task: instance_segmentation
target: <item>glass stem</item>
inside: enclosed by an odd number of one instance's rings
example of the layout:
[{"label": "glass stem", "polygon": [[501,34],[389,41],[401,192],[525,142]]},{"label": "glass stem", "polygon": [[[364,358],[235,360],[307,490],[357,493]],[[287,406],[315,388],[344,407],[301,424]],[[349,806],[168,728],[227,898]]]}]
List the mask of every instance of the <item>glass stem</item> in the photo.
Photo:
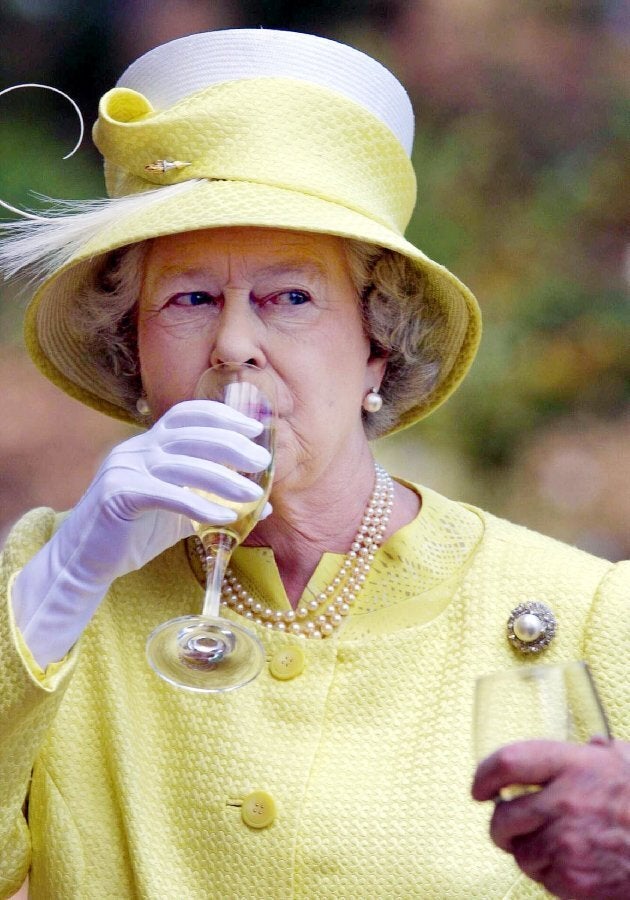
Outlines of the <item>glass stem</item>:
[{"label": "glass stem", "polygon": [[226,533],[218,532],[206,536],[203,541],[204,550],[206,555],[206,587],[202,612],[203,616],[215,618],[220,615],[221,590],[223,578],[236,542],[232,536]]}]

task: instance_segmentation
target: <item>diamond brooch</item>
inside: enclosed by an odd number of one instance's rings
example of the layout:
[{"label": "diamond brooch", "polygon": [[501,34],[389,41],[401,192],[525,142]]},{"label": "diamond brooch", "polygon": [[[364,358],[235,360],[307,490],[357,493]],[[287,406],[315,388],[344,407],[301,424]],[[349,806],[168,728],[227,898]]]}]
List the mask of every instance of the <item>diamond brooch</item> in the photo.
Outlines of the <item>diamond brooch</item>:
[{"label": "diamond brooch", "polygon": [[514,648],[523,653],[538,653],[546,648],[555,637],[557,629],[556,619],[552,611],[546,604],[534,601],[521,604],[512,611],[507,623],[507,631],[508,639]]}]

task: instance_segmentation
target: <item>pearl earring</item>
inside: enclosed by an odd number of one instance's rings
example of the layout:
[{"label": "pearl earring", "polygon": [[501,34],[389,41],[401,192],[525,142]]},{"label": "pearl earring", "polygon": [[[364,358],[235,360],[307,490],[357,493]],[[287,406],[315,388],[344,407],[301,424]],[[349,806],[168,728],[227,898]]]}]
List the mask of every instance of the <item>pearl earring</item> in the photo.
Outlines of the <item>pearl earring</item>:
[{"label": "pearl earring", "polygon": [[135,405],[138,412],[141,416],[148,416],[150,413],[150,407],[146,397],[143,393],[137,400]]},{"label": "pearl earring", "polygon": [[381,395],[378,392],[377,388],[373,387],[363,400],[362,409],[369,413],[376,413],[381,409],[383,402]]}]

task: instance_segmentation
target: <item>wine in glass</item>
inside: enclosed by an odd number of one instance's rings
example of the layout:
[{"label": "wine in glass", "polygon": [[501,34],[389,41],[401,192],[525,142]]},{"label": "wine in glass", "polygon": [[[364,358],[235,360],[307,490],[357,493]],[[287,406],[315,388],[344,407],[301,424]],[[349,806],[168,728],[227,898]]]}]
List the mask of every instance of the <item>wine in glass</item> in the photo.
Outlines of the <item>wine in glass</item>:
[{"label": "wine in glass", "polygon": [[[572,661],[555,665],[524,666],[494,673],[477,679],[474,708],[474,739],[476,759],[480,761],[504,745],[519,741],[542,739],[585,743],[596,738],[611,739],[606,715],[587,664],[581,661]],[[515,784],[504,787],[500,793],[500,799],[507,800],[540,790],[540,786]]]},{"label": "wine in glass", "polygon": [[264,489],[260,499],[247,502],[230,500],[208,491],[192,488],[197,493],[236,512],[238,518],[225,526],[193,521],[193,526],[202,544],[205,556],[206,590],[201,614],[178,617],[158,626],[147,639],[147,655],[150,665],[159,676],[174,686],[202,693],[215,693],[229,691],[247,684],[259,674],[264,661],[264,652],[261,642],[249,629],[220,616],[221,585],[233,549],[245,539],[255,525],[268,499],[273,475],[276,415],[274,385],[268,374],[252,365],[223,363],[207,370],[196,385],[195,398],[219,401],[260,422],[262,429],[260,434],[252,440],[270,451],[271,461],[264,471],[246,475]]}]

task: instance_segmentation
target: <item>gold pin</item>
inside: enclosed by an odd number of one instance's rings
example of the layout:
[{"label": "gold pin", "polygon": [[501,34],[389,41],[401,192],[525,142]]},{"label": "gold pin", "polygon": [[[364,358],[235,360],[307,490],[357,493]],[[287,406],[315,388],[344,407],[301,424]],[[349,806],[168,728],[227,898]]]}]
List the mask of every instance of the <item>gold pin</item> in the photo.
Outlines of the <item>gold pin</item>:
[{"label": "gold pin", "polygon": [[169,171],[174,170],[179,170],[187,167],[191,165],[191,163],[177,160],[163,159],[165,160],[158,160],[144,167],[147,172],[164,174]]}]

